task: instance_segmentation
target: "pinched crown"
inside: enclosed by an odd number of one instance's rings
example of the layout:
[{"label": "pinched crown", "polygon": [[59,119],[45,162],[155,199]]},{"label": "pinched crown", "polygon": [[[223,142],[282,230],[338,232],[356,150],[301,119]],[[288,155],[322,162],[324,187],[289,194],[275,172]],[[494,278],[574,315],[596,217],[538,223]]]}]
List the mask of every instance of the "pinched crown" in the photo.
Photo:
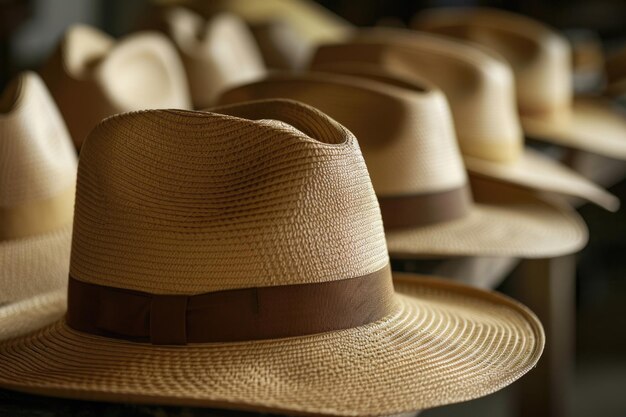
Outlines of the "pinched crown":
[{"label": "pinched crown", "polygon": [[70,275],[81,281],[160,294],[192,294],[229,289],[331,281],[361,276],[381,269],[389,262],[378,204],[356,138],[345,128],[313,108],[292,101],[266,101],[215,109],[211,112],[160,110],[123,114],[106,119],[91,133],[82,150],[79,168]]}]

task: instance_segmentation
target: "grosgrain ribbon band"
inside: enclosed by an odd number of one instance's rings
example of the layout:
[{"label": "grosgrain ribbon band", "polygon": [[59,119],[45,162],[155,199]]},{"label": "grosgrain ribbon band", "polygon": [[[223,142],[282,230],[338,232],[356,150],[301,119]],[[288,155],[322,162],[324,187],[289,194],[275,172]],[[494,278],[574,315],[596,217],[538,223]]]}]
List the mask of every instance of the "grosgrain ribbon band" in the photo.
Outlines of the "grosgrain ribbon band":
[{"label": "grosgrain ribbon band", "polygon": [[192,295],[159,295],[86,283],[70,277],[69,282],[67,324],[77,331],[119,339],[156,344],[174,344],[245,341],[300,336],[357,327],[376,321],[392,313],[394,305],[394,292],[390,269],[388,265],[381,270],[359,277],[331,282],[239,289]]},{"label": "grosgrain ribbon band", "polygon": [[23,238],[53,231],[71,223],[73,216],[73,207],[74,203],[75,187],[73,186],[68,189],[51,198],[25,203],[21,205],[13,207],[0,207],[0,240]]},{"label": "grosgrain ribbon band", "polygon": [[467,185],[462,187],[442,192],[425,194],[390,197],[379,197],[379,204],[385,229],[390,229],[425,226],[431,224],[462,218],[470,213],[472,204],[471,193]]}]

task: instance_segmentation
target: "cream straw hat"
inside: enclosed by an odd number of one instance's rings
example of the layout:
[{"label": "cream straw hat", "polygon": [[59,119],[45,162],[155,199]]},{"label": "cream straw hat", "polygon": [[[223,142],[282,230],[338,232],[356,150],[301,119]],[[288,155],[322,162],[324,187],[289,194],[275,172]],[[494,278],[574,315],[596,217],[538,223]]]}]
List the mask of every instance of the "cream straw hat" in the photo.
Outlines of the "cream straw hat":
[{"label": "cream straw hat", "polygon": [[[268,98],[286,98],[298,100],[316,107],[347,127],[358,137],[381,207],[390,254],[397,257],[481,255],[485,256],[548,257],[574,252],[583,247],[586,241],[586,227],[571,209],[551,205],[525,195],[517,201],[494,201],[490,204],[473,204],[464,166],[458,150],[449,108],[443,94],[437,89],[426,84],[421,87],[400,82],[395,86],[359,78],[327,74],[283,74],[272,74],[268,79],[230,90],[221,99],[222,104]],[[511,196],[518,191],[510,190]]]},{"label": "cream straw hat", "polygon": [[505,296],[439,280],[394,273],[392,282],[379,208],[357,141],[349,131],[315,109],[291,101],[265,101],[201,112],[166,110],[130,113],[106,119],[93,131],[83,147],[79,167],[67,317],[34,333],[0,344],[0,387],[26,392],[92,400],[193,405],[295,414],[362,416],[395,414],[474,398],[496,391],[514,381],[536,364],[545,342],[542,327],[531,311]]},{"label": "cream straw hat", "polygon": [[69,28],[57,49],[42,68],[41,73],[65,120],[77,148],[79,148],[89,131],[105,117],[125,111],[153,108],[187,108],[191,106],[185,73],[175,48],[164,35],[154,32],[142,32],[128,36],[118,42],[95,28],[82,25],[76,25]]},{"label": "cream straw hat", "polygon": [[[61,316],[64,310],[64,295],[69,267],[73,208],[77,163],[77,157],[67,130],[53,101],[40,78],[32,72],[24,72],[11,82],[0,98],[0,203],[0,340],[22,333],[28,329],[28,323],[33,320],[40,324],[53,321]],[[18,321],[17,325],[9,326],[10,321]]]},{"label": "cream straw hat", "polygon": [[418,16],[415,22],[416,28],[471,40],[490,48],[503,56],[512,66],[516,79],[518,107],[525,132],[528,136],[618,159],[626,159],[626,117],[618,112],[610,101],[597,97],[573,97],[571,51],[567,40],[553,29],[527,17],[493,9],[477,8],[454,8],[428,11]]},{"label": "cream straw hat", "polygon": [[509,66],[504,61],[479,47],[440,37],[403,30],[360,30],[351,42],[320,47],[313,60],[311,68],[377,78],[384,80],[386,74],[410,78],[423,77],[438,86],[446,95],[452,109],[457,136],[467,169],[473,174],[540,191],[551,192],[582,198],[614,212],[619,206],[619,199],[582,176],[552,159],[524,146],[524,138],[515,104],[514,78]]},{"label": "cream straw hat", "polygon": [[[313,0],[264,0],[260,1],[250,0],[162,0],[156,2],[162,6],[173,5],[184,6],[196,11],[207,18],[219,12],[227,12],[235,14],[244,20],[255,32],[256,37],[260,42],[267,63],[276,63],[276,58],[293,69],[302,68],[308,60],[318,44],[342,39],[353,30],[354,26],[336,14],[328,10]],[[282,36],[291,36],[287,40]]]},{"label": "cream straw hat", "polygon": [[179,50],[188,78],[194,108],[203,108],[212,105],[221,91],[236,85],[252,81],[265,75],[266,71],[260,51],[252,34],[244,22],[234,15],[225,13],[216,15],[207,21],[195,12],[178,7],[165,10],[163,17],[167,32]]}]

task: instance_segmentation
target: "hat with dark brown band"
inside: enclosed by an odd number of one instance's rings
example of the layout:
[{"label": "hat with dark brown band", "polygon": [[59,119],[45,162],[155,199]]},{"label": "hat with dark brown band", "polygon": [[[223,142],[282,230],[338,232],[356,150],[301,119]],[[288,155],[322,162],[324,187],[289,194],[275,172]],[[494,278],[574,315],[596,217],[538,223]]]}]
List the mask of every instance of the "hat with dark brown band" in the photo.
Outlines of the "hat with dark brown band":
[{"label": "hat with dark brown band", "polygon": [[[66,317],[23,336],[0,343],[0,387],[33,393],[80,399],[201,406],[312,415],[390,415],[480,397],[508,385],[535,365],[545,344],[541,324],[528,309],[506,297],[441,280],[391,273],[378,203],[356,138],[344,127],[312,107],[286,100],[252,102],[200,112],[169,110],[128,113],[105,119],[90,135],[82,148],[78,176],[70,275],[69,310]],[[24,317],[14,317],[6,326],[20,325]]]}]

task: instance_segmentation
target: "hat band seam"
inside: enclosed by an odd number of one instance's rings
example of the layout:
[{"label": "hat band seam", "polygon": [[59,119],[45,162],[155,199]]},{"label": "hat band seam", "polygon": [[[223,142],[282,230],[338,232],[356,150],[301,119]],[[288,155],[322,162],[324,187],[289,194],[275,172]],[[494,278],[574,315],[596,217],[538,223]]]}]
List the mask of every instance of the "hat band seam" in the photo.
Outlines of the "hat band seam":
[{"label": "hat band seam", "polygon": [[93,284],[69,277],[67,325],[76,331],[112,338],[158,345],[183,345],[189,343],[232,342],[295,337],[353,328],[377,321],[395,312],[395,297],[389,264],[380,270],[358,277],[328,282],[236,289],[192,295],[163,295]]}]

